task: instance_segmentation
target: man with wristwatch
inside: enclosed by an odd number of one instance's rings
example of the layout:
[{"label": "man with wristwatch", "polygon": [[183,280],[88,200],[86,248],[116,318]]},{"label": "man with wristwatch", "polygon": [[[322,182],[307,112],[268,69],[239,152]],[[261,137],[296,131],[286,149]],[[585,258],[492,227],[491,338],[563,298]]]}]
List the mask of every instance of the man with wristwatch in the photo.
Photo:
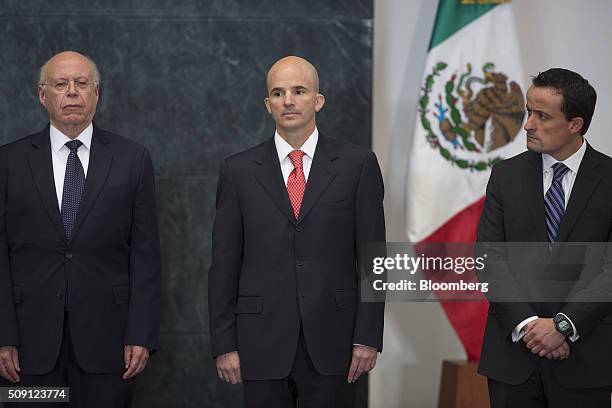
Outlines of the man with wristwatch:
[{"label": "man with wristwatch", "polygon": [[586,407],[590,408],[609,407],[612,388],[612,288],[612,196],[612,158],[595,150],[584,138],[595,109],[596,92],[586,79],[574,72],[554,67],[535,76],[527,93],[527,118],[525,126],[528,151],[494,165],[490,176],[483,213],[478,228],[478,242],[488,253],[487,265],[479,277],[490,282],[487,296],[490,303],[479,370],[488,380],[491,407]]}]

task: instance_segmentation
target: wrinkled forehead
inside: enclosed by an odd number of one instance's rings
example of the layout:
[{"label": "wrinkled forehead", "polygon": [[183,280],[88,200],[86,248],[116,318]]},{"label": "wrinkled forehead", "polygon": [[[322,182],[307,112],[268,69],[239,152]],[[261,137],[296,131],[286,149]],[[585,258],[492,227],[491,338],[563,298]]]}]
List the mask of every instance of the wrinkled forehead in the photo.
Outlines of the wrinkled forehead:
[{"label": "wrinkled forehead", "polygon": [[85,58],[77,56],[70,56],[68,57],[61,57],[50,60],[45,70],[48,78],[73,78],[78,77],[93,78],[93,70],[90,63]]}]

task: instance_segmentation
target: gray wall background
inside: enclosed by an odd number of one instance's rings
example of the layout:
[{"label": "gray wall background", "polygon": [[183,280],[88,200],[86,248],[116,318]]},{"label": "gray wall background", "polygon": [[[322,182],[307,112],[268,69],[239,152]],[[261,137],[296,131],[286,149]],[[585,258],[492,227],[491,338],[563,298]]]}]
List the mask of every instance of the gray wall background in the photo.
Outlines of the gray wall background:
[{"label": "gray wall background", "polygon": [[102,75],[101,96],[95,121],[99,126],[141,142],[151,150],[156,170],[163,263],[163,287],[161,341],[163,350],[153,357],[139,380],[135,407],[242,407],[241,389],[220,383],[210,355],[207,308],[207,271],[210,261],[211,232],[218,167],[221,159],[273,136],[274,125],[264,108],[266,70],[275,60],[290,53],[307,57],[319,70],[326,105],[318,119],[319,129],[325,134],[364,145],[370,145],[373,0],[260,0],[132,0],[58,0],[36,1],[4,0],[0,8],[0,70],[2,77],[0,84],[0,145],[41,129],[47,122],[46,113],[38,103],[35,85],[37,70],[50,56],[66,48],[86,53],[98,63]]}]

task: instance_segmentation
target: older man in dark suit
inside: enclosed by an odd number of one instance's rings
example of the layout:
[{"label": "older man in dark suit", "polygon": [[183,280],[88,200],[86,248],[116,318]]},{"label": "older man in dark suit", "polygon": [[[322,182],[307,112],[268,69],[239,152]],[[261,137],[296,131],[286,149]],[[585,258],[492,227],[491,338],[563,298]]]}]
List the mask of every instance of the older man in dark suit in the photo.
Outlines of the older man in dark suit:
[{"label": "older man in dark suit", "polygon": [[99,72],[91,59],[75,52],[62,52],[50,59],[40,70],[39,98],[49,115],[50,125],[41,131],[0,148],[0,353],[0,375],[6,380],[5,385],[42,387],[67,386],[71,388],[70,407],[124,407],[129,405],[133,387],[133,377],[144,369],[151,349],[158,348],[160,273],[159,245],[154,190],[154,174],[149,152],[139,144],[101,129],[92,124],[99,96]]}]

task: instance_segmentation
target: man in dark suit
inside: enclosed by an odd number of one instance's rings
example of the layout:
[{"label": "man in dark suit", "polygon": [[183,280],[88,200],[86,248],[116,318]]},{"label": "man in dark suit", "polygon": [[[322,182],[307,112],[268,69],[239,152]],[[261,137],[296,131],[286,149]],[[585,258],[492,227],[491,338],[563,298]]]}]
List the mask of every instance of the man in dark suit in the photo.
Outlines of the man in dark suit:
[{"label": "man in dark suit", "polygon": [[[609,407],[612,388],[612,354],[608,351],[612,342],[612,268],[608,241],[612,241],[612,159],[592,148],[583,137],[588,129],[595,108],[596,92],[586,79],[569,70],[554,68],[536,75],[527,93],[527,151],[494,166],[488,185],[485,205],[478,229],[478,239],[490,251],[483,278],[490,281],[490,305],[479,371],[489,379],[491,407]],[[587,246],[567,243],[594,243]]]},{"label": "man in dark suit", "polygon": [[154,191],[154,174],[149,153],[143,146],[92,125],[99,96],[99,74],[93,60],[75,52],[63,52],[54,56],[40,69],[39,100],[49,113],[50,125],[41,131],[0,148],[0,343],[0,374],[6,381],[4,386],[71,387],[70,407],[124,407],[129,405],[135,376],[144,369],[151,349],[158,348],[160,280],[159,244]]},{"label": "man in dark suit", "polygon": [[277,124],[274,138],[225,160],[221,166],[217,195],[217,210],[213,234],[212,263],[209,274],[209,303],[212,352],[216,358],[219,377],[233,384],[243,382],[246,407],[294,407],[297,400],[300,408],[352,407],[355,399],[355,382],[361,374],[373,368],[382,345],[384,303],[360,303],[359,280],[357,265],[362,243],[384,241],[383,182],[375,155],[367,149],[324,136],[316,128],[315,115],[323,106],[316,69],[303,58],[287,57],[276,62],[268,72],[266,106]]}]

